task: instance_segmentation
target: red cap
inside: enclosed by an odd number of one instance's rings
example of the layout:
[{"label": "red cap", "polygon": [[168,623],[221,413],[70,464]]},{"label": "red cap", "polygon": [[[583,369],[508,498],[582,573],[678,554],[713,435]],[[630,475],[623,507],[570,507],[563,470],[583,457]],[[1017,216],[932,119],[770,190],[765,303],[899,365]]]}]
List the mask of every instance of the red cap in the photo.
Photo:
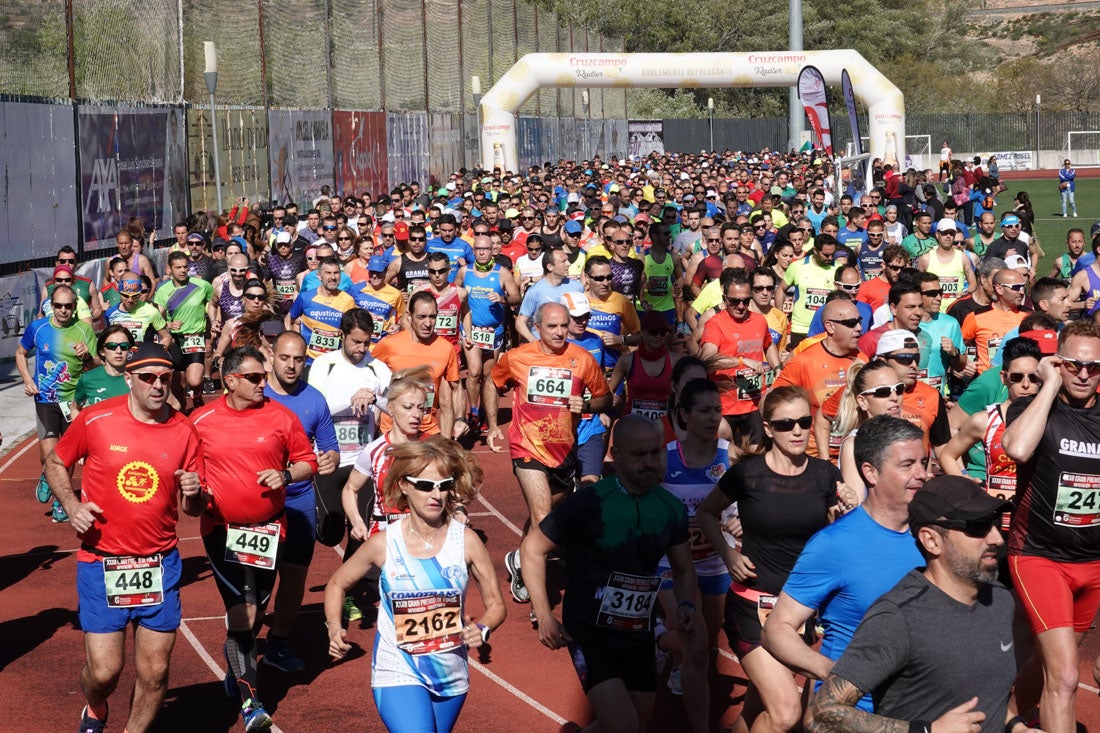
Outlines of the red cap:
[{"label": "red cap", "polygon": [[1058,335],[1054,330],[1046,329],[1037,329],[1019,333],[1020,337],[1032,339],[1037,342],[1043,355],[1052,355],[1057,353],[1058,341]]},{"label": "red cap", "polygon": [[409,226],[407,222],[403,221],[399,221],[394,224],[394,232],[396,240],[405,241],[409,240]]}]

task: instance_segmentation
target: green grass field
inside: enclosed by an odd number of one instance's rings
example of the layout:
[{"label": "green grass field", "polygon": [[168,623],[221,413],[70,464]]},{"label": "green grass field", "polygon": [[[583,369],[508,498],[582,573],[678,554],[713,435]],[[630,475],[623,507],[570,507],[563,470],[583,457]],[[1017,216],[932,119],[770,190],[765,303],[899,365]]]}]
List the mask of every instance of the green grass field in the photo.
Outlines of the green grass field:
[{"label": "green grass field", "polygon": [[1036,270],[1037,277],[1048,275],[1055,259],[1065,251],[1066,231],[1072,228],[1082,228],[1086,237],[1086,252],[1089,245],[1088,234],[1090,226],[1100,218],[1100,178],[1078,178],[1075,196],[1079,215],[1077,219],[1061,217],[1061,208],[1056,173],[1043,178],[1006,180],[1007,190],[1000,195],[996,209],[998,215],[1007,210],[1011,210],[1016,193],[1022,190],[1029,194],[1036,219],[1035,228],[1039,241],[1046,253]]}]

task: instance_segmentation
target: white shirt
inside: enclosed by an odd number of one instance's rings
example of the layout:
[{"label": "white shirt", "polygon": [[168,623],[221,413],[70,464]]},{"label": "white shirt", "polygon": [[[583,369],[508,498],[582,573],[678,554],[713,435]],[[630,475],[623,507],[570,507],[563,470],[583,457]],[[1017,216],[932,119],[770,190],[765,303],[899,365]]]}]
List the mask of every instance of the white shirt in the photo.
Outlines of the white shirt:
[{"label": "white shirt", "polygon": [[[349,363],[342,349],[320,355],[315,359],[309,373],[309,384],[317,389],[324,395],[336,428],[340,454],[340,466],[352,465],[360,451],[373,440],[377,432],[377,412],[385,406],[385,393],[389,386],[392,374],[386,364],[368,355],[357,365]],[[355,415],[350,402],[354,394],[364,388],[373,391],[377,400],[374,406],[361,415]]]}]

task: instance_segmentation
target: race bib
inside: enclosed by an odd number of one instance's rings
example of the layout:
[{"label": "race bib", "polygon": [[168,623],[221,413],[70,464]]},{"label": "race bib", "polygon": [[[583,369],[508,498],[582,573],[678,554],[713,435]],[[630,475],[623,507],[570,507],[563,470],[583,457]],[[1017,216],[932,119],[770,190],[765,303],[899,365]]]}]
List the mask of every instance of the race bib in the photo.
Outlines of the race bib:
[{"label": "race bib", "polygon": [[427,391],[426,397],[424,405],[426,411],[431,411],[434,407],[434,399],[435,395],[434,384],[433,387]]},{"label": "race bib", "polygon": [[121,325],[127,329],[130,333],[132,338],[135,343],[142,341],[142,337],[144,333],[145,328],[144,324],[138,321],[126,320],[117,322],[117,325]]},{"label": "race bib", "polygon": [[390,593],[390,599],[398,647],[407,653],[414,655],[428,654],[446,651],[462,645],[462,606],[461,591],[457,589],[396,592]]},{"label": "race bib", "polygon": [[647,289],[651,296],[663,296],[669,294],[669,285],[670,278],[667,276],[653,276],[647,282]]},{"label": "race bib", "polygon": [[72,402],[68,401],[59,401],[57,404],[66,422],[71,422],[73,418],[72,413]]},{"label": "race bib", "polygon": [[823,288],[807,288],[805,303],[805,307],[811,311],[815,311],[825,305],[826,299],[831,290]]},{"label": "race bib", "polygon": [[293,300],[296,296],[298,291],[296,282],[293,280],[277,280],[275,286],[277,294],[284,300]]},{"label": "race bib", "polygon": [[929,377],[927,369],[918,369],[918,380],[934,388],[938,391],[942,391],[944,381],[942,376]]},{"label": "race bib", "polygon": [[[987,475],[987,481],[986,492],[990,495],[998,499],[1008,501],[1013,501],[1017,490],[1017,481],[1015,475]],[[1011,521],[1011,513],[1007,512],[1002,516],[1001,531],[1006,532],[1010,529]]]},{"label": "race bib", "polygon": [[227,525],[225,560],[231,562],[263,569],[274,569],[279,542],[280,526],[276,521],[265,525]]},{"label": "race bib", "polygon": [[1061,472],[1058,478],[1057,493],[1053,519],[1055,524],[1070,527],[1088,527],[1100,525],[1100,475]]},{"label": "race bib", "polygon": [[310,333],[309,350],[318,353],[325,353],[337,350],[340,346],[341,340],[341,332],[337,330],[315,329]]},{"label": "race bib", "polygon": [[362,422],[357,419],[334,424],[340,451],[345,452],[357,451],[371,441],[368,422]]},{"label": "race bib", "polygon": [[650,631],[652,614],[660,583],[660,578],[651,576],[638,576],[614,572],[602,590],[601,604],[597,617],[597,626],[625,631]]},{"label": "race bib", "polygon": [[490,350],[494,349],[496,331],[495,327],[489,326],[473,326],[470,333],[470,341],[477,347],[483,349]]},{"label": "race bib", "polygon": [[944,297],[950,297],[954,298],[958,296],[961,291],[961,278],[956,276],[954,277],[940,277],[939,282],[942,289]]},{"label": "race bib", "polygon": [[693,561],[698,562],[712,558],[717,556],[717,552],[706,538],[698,524],[698,520],[696,515],[692,515],[688,518],[689,542]]},{"label": "race bib", "polygon": [[656,400],[633,400],[631,408],[631,412],[648,418],[656,422],[661,422],[667,413],[667,403]]},{"label": "race bib", "polygon": [[[766,594],[762,593],[757,600],[758,619],[762,629],[768,617],[774,608],[778,597],[774,595]],[[798,628],[798,634],[801,635],[805,632],[805,622]]]},{"label": "race bib", "polygon": [[107,604],[111,608],[128,608],[160,605],[163,601],[163,571],[161,561],[161,554],[148,557],[121,556],[117,557],[104,557],[102,561]]},{"label": "race bib", "polygon": [[1001,345],[1003,339],[999,337],[988,339],[987,349],[989,362],[991,365],[994,361]]},{"label": "race bib", "polygon": [[458,315],[454,314],[439,314],[436,319],[435,330],[438,333],[455,333],[457,330]]},{"label": "race bib", "polygon": [[372,313],[373,330],[373,334],[377,336],[383,333],[385,326],[385,322],[387,319],[379,316],[378,314]]},{"label": "race bib", "polygon": [[189,334],[180,336],[180,347],[183,353],[197,353],[205,351],[205,335],[201,334]]},{"label": "race bib", "polygon": [[735,375],[735,380],[737,387],[737,399],[743,401],[755,401],[759,399],[762,391],[762,375],[757,373],[754,369],[748,368],[738,369]]},{"label": "race bib", "polygon": [[560,408],[568,408],[570,398],[572,390],[572,370],[567,368],[532,366],[529,370],[526,396],[529,404]]}]

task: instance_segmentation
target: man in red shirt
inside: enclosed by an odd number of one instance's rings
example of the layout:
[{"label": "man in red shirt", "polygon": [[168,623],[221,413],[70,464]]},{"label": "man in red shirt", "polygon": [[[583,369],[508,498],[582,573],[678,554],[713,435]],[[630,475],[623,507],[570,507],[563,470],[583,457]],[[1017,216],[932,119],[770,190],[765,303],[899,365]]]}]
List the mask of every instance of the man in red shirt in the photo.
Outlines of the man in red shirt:
[{"label": "man in red shirt", "polygon": [[[83,733],[101,733],[107,723],[107,700],[116,689],[125,660],[126,628],[133,623],[137,681],[132,694],[127,731],[139,733],[149,730],[167,692],[169,659],[181,617],[179,586],[182,567],[178,551],[176,526],[180,503],[187,514],[200,515],[206,503],[199,476],[203,469],[200,441],[191,422],[166,404],[174,371],[168,352],[158,344],[146,342],[128,356],[125,377],[130,393],[84,408],[46,459],[45,476],[53,493],[62,504],[82,544],[77,554],[77,584],[79,617],[85,640],[86,661],[79,678],[86,701],[80,728]],[[75,497],[69,473],[79,460],[84,459],[82,500]]]},{"label": "man in red shirt", "polygon": [[730,384],[721,393],[722,412],[730,426],[734,442],[740,442],[743,436],[750,436],[750,445],[760,445],[763,440],[763,423],[758,409],[762,393],[765,374],[779,365],[778,347],[772,341],[767,321],[763,315],[749,310],[752,294],[748,273],[740,269],[733,269],[723,278],[725,308],[706,322],[701,339],[701,357],[705,360],[721,355],[736,360],[735,364],[716,373]]},{"label": "man in red shirt", "polygon": [[225,682],[227,695],[239,698],[246,731],[260,730],[272,724],[257,695],[257,661],[254,630],[274,587],[279,544],[286,537],[285,494],[288,484],[309,479],[318,469],[318,460],[301,423],[293,412],[263,394],[266,377],[263,354],[253,347],[237,347],[227,352],[221,365],[226,396],[192,413],[192,419],[202,441],[211,502],[202,517],[201,530],[205,549],[226,609],[227,635],[225,654],[229,669]]}]

